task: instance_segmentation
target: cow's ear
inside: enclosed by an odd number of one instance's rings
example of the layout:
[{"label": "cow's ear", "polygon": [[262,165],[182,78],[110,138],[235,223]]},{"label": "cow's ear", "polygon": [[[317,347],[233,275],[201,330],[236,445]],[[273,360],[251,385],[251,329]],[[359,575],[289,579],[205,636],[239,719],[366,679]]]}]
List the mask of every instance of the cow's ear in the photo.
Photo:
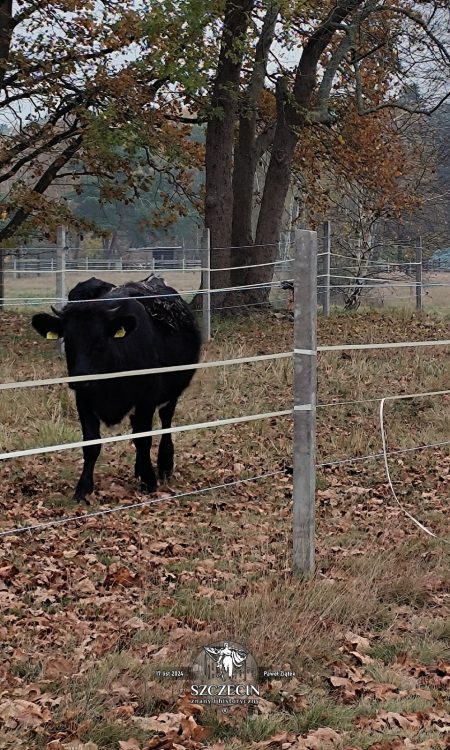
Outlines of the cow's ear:
[{"label": "cow's ear", "polygon": [[137,326],[137,318],[133,315],[127,315],[125,316],[119,316],[115,317],[108,323],[109,335],[114,338],[123,338],[129,335]]},{"label": "cow's ear", "polygon": [[35,330],[42,336],[47,339],[52,340],[60,338],[62,335],[62,322],[60,318],[51,315],[47,313],[40,313],[33,316],[32,320],[32,324]]}]

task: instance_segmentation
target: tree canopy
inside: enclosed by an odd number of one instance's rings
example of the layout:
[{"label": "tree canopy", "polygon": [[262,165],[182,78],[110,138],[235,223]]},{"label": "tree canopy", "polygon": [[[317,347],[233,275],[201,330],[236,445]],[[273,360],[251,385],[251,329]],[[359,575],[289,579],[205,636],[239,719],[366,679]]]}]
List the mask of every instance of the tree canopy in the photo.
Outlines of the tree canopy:
[{"label": "tree canopy", "polygon": [[[150,195],[158,183],[171,186],[160,190],[161,222],[172,220],[190,202],[197,209],[203,205],[204,221],[211,231],[213,268],[272,262],[275,257],[287,195],[294,184],[306,210],[299,213],[313,223],[318,217],[316,208],[338,199],[338,185],[358,196],[373,219],[413,210],[417,143],[408,142],[409,117],[435,113],[449,95],[450,50],[446,25],[447,1],[328,0],[312,3],[307,0],[161,0],[144,4],[136,0],[79,3],[75,0],[12,3],[0,0],[0,120],[6,128],[0,137],[0,190],[5,219],[0,230],[0,241],[38,221],[82,220],[71,215],[58,187],[64,180],[74,187],[85,177],[95,182],[98,200],[112,205]],[[239,282],[265,282],[271,279],[271,266],[239,272]],[[216,269],[211,279],[218,288],[234,283],[237,275]],[[191,136],[195,127],[205,134],[205,141]],[[419,95],[404,94],[415,87]]]},{"label": "tree canopy", "polygon": [[8,2],[0,0],[0,119],[3,129],[0,139],[0,201],[6,217],[0,230],[0,241],[43,220],[47,223],[73,218],[61,197],[66,192],[58,187],[63,183],[74,185],[87,174],[99,180],[102,199],[120,198],[129,192],[148,187],[154,174],[174,173],[177,167],[184,168],[183,179],[196,157],[195,142],[187,142],[185,128],[167,117],[167,109],[173,114],[173,95],[169,86],[176,70],[178,83],[182,84],[185,76],[195,83],[198,57],[204,32],[197,22],[205,11],[200,2],[194,3],[197,13],[189,15],[183,12],[183,2],[159,1],[148,6],[132,0],[113,0],[82,2],[76,0]]}]

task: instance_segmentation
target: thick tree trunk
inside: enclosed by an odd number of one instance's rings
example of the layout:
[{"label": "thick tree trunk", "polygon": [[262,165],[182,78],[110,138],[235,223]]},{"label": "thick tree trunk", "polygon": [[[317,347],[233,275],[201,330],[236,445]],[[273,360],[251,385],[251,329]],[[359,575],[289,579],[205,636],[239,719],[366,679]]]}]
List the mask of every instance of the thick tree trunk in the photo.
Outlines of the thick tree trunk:
[{"label": "thick tree trunk", "polygon": [[[240,77],[244,48],[241,42],[246,33],[250,15],[254,5],[254,0],[227,0],[225,11],[224,26],[216,78],[214,84],[211,105],[211,114],[207,123],[205,165],[206,175],[205,224],[210,229],[211,243],[211,268],[228,268],[230,264],[230,247],[232,243],[232,218],[233,196],[232,190],[233,152],[239,92]],[[211,285],[215,290],[229,286],[230,278],[230,271],[216,271],[211,273]],[[224,294],[213,293],[211,300],[213,309],[221,307]]]},{"label": "thick tree trunk", "polygon": [[[244,115],[240,118],[239,135],[234,156],[233,187],[232,244],[233,248],[230,254],[231,266],[241,266],[248,262],[248,258],[253,241],[253,234],[252,221],[255,173],[257,165],[257,157],[255,145],[255,135],[256,125],[254,116],[250,118]],[[243,275],[243,270],[239,268],[231,272],[230,280],[231,286],[240,285]]]},{"label": "thick tree trunk", "polygon": [[[208,123],[206,142],[206,156],[205,160],[206,174],[205,223],[210,229],[211,245],[211,268],[229,268],[230,262],[232,200],[232,185],[231,178],[232,170],[234,130],[234,113],[229,109],[222,120],[216,117]],[[230,275],[228,271],[211,271],[211,286],[217,289],[229,286]],[[212,300],[213,308],[219,304],[222,295],[214,294]]]},{"label": "thick tree trunk", "polygon": [[[274,37],[276,23],[280,9],[277,1],[268,5],[260,35],[256,46],[254,63],[251,78],[242,102],[239,124],[239,131],[234,156],[232,238],[231,265],[237,269],[231,272],[230,280],[231,286],[241,285],[245,271],[239,267],[249,263],[250,250],[253,243],[253,212],[255,176],[259,160],[270,144],[273,133],[271,127],[257,136],[257,118],[261,95],[264,89],[269,53]],[[232,292],[229,299],[233,298]]]},{"label": "thick tree trunk", "polygon": [[256,286],[241,291],[231,292],[225,300],[228,309],[241,313],[255,312],[268,306],[274,269],[274,265],[257,265],[261,264],[273,264],[277,258],[284,206],[290,183],[292,162],[299,132],[293,130],[287,118],[287,99],[286,82],[282,79],[278,82],[277,99],[277,121],[269,165],[265,181],[254,242],[245,252],[246,262],[251,267],[239,271],[240,285]]},{"label": "thick tree trunk", "polygon": [[7,68],[7,60],[8,60],[14,26],[14,20],[12,15],[13,11],[12,7],[13,5],[12,0],[0,0],[0,85],[3,85]]},{"label": "thick tree trunk", "polygon": [[[256,266],[246,270],[243,283],[256,286],[242,292],[242,303],[255,310],[262,309],[269,304],[269,300],[274,270],[274,264],[278,255],[279,241],[284,207],[289,188],[291,176],[291,166],[298,137],[298,133],[293,131],[285,121],[278,124],[272,149],[272,153],[266,178],[256,231],[254,247],[250,248],[247,256],[250,264]],[[258,264],[273,264],[271,265],[256,265]]]}]

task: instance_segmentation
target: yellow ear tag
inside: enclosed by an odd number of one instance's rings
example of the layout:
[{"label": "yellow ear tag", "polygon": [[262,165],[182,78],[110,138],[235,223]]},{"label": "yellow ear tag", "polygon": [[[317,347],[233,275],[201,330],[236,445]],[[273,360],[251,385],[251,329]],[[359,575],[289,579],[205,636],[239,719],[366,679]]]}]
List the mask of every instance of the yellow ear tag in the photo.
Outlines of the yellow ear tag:
[{"label": "yellow ear tag", "polygon": [[53,331],[48,331],[46,335],[46,339],[49,340],[57,340],[59,337],[57,333]]},{"label": "yellow ear tag", "polygon": [[115,338],[121,338],[126,336],[126,331],[124,327],[122,326],[115,332],[114,337]]}]

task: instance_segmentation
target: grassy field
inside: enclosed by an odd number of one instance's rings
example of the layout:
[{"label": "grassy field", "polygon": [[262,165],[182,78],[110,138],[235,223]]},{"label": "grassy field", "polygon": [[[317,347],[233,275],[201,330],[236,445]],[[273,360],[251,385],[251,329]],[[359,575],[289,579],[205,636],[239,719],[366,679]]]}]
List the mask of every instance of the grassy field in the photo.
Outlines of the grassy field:
[{"label": "grassy field", "polygon": [[[196,495],[195,490],[281,469],[292,462],[292,420],[280,419],[176,435],[176,471],[169,487],[160,488],[154,505],[3,538],[0,568],[1,643],[0,747],[58,750],[210,748],[290,750],[387,750],[448,748],[450,681],[450,547],[421,533],[394,502],[380,459],[320,467],[317,472],[317,572],[311,581],[294,580],[291,575],[292,482],[289,473]],[[381,451],[377,401],[336,406],[332,403],[448,388],[448,348],[320,354],[319,355],[318,464]],[[1,530],[146,500],[132,479],[133,446],[122,443],[106,447],[98,463],[97,488],[89,507],[77,507],[71,498],[81,463],[79,451],[2,462],[0,466]],[[198,709],[187,700],[187,684],[157,680],[155,669],[187,665],[203,644],[223,638],[245,643],[261,666],[295,669],[295,679],[261,684],[263,698],[256,711]],[[177,408],[176,424],[289,408],[291,404],[292,363],[283,361],[200,371]],[[59,386],[0,393],[0,444],[3,451],[80,439],[72,394]],[[443,446],[391,456],[390,466],[395,489],[403,506],[440,536],[449,538],[450,450]],[[449,338],[449,317],[366,311],[319,320],[319,343],[326,344]],[[389,403],[385,409],[389,451],[450,440],[450,397],[445,395]],[[52,344],[37,338],[30,328],[28,314],[3,314],[0,381],[56,376],[66,371]],[[289,317],[269,314],[216,324],[213,341],[205,348],[205,360],[291,350],[293,332]],[[169,495],[192,491],[191,495],[174,501]]]}]

